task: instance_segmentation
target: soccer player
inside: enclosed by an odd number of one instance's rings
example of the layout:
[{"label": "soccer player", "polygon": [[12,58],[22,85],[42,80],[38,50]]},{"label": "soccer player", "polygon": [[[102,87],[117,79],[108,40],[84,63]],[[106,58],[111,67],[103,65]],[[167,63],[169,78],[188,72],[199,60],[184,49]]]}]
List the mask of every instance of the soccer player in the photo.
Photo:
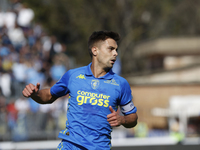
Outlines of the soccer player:
[{"label": "soccer player", "polygon": [[[112,68],[116,60],[118,53],[118,46],[117,42],[120,40],[119,34],[111,31],[99,31],[94,33],[89,37],[88,46],[92,61],[89,65],[67,71],[57,83],[50,88],[39,90],[40,85],[38,82],[36,85],[30,84],[27,85],[22,92],[25,97],[30,97],[37,102],[41,104],[45,104],[54,102],[58,98],[67,94],[69,94],[69,104],[67,114],[66,129],[59,132],[59,136],[62,140],[57,149],[60,150],[107,150],[111,149],[111,137],[112,127],[123,125],[124,127],[129,128],[136,126],[138,117],[136,113],[137,109],[134,105],[132,101],[131,89],[127,81],[123,78],[112,72]],[[118,110],[118,105],[124,115],[120,114]]]}]

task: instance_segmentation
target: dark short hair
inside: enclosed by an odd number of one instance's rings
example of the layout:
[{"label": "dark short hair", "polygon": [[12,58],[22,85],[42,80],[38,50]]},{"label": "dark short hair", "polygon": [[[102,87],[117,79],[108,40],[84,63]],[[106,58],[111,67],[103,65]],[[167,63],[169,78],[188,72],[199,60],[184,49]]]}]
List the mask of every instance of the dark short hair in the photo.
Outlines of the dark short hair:
[{"label": "dark short hair", "polygon": [[89,36],[88,44],[88,48],[90,56],[92,57],[92,50],[91,50],[95,43],[99,41],[104,41],[109,38],[110,38],[116,41],[117,43],[120,39],[120,35],[118,33],[111,31],[95,31],[95,33],[94,31],[90,37]]}]

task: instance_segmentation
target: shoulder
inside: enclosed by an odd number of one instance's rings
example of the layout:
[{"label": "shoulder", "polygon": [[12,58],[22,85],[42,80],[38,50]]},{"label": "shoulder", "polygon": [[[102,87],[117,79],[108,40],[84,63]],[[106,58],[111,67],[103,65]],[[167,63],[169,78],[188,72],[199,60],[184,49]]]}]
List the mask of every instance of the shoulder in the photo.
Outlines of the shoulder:
[{"label": "shoulder", "polygon": [[121,87],[125,86],[129,86],[129,84],[127,80],[123,77],[116,74],[115,73],[113,79],[115,79],[115,81],[119,83]]}]

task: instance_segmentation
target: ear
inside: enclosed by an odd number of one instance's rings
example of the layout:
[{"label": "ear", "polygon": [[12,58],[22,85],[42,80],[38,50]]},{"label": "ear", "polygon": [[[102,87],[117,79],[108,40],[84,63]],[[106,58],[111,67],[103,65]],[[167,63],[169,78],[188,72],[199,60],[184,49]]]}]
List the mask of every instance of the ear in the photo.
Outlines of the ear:
[{"label": "ear", "polygon": [[92,49],[92,53],[95,57],[97,54],[97,52],[98,48],[94,46],[95,47],[92,47],[91,51]]}]

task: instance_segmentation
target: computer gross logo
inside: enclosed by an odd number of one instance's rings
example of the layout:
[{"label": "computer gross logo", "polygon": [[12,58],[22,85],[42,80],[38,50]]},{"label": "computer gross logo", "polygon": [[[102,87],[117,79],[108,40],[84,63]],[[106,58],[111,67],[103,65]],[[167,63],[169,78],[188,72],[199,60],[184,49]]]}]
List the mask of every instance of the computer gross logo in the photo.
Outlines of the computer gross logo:
[{"label": "computer gross logo", "polygon": [[77,96],[76,100],[77,98],[78,105],[83,105],[85,103],[90,103],[92,105],[96,105],[106,107],[110,106],[109,105],[109,100],[110,96],[102,94],[93,93],[84,91],[79,91],[81,90],[77,91],[78,96]]}]

